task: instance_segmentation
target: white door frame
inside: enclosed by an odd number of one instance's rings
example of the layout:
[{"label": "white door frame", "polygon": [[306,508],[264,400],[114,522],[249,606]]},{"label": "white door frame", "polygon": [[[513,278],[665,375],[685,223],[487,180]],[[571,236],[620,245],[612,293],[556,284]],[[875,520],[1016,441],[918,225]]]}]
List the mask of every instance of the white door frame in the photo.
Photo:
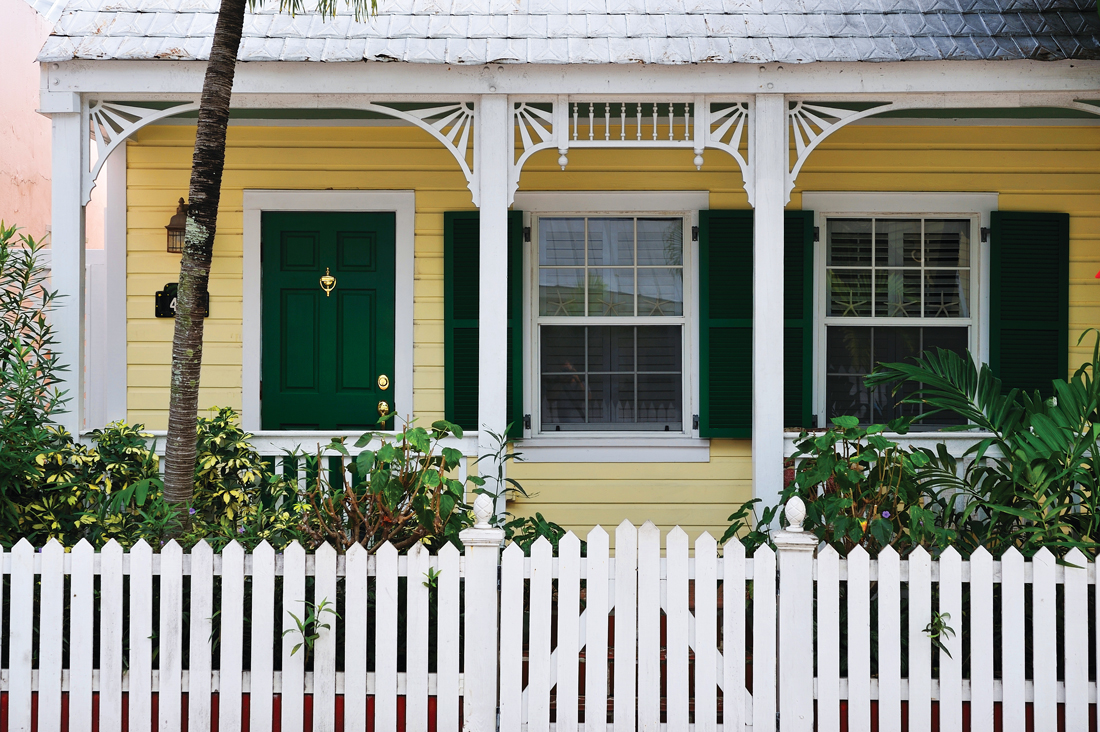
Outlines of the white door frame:
[{"label": "white door frame", "polygon": [[402,418],[413,416],[413,321],[415,194],[413,190],[245,190],[243,197],[242,393],[242,427],[253,433],[261,432],[261,406],[260,393],[262,341],[261,216],[264,211],[344,212],[395,212],[395,363],[394,412]]}]

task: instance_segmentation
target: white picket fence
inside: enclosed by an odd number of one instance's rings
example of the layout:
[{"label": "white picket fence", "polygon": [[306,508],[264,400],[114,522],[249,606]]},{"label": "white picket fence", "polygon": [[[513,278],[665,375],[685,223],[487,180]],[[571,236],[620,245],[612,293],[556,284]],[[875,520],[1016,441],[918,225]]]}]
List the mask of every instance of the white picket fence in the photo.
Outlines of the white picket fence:
[{"label": "white picket fence", "polygon": [[[776,729],[825,732],[847,730],[901,730],[904,715],[911,730],[962,730],[966,706],[972,732],[992,731],[998,706],[1005,730],[1055,730],[1061,705],[1066,730],[1087,730],[1097,690],[1089,668],[1099,608],[1090,609],[1089,586],[1097,584],[1097,564],[1074,552],[1060,566],[1046,549],[1028,561],[1012,550],[997,561],[981,549],[966,562],[951,549],[934,561],[921,549],[904,559],[888,549],[872,560],[861,548],[842,558],[803,533],[781,532],[776,553],[765,547],[748,558],[737,541],[720,548],[707,533],[693,542],[677,527],[663,538],[654,524],[618,526],[612,557],[607,533],[598,527],[588,534],[585,549],[572,533],[562,539],[556,556],[544,539],[527,556],[514,544],[500,552],[501,532],[483,524],[464,533],[465,554],[449,546],[432,556],[418,544],[404,556],[387,544],[372,556],[357,547],[340,557],[327,545],[311,555],[295,544],[279,555],[264,543],[250,554],[234,543],[217,555],[202,542],[187,554],[172,542],[156,553],[142,542],[127,553],[113,542],[97,553],[85,542],[67,552],[54,542],[38,552],[24,541],[1,556],[9,631],[2,639],[0,689],[7,694],[8,732],[32,731],[32,700],[37,695],[35,730],[60,732],[65,696],[69,731],[91,732],[95,708],[100,732],[123,730],[124,706],[128,732],[210,732],[215,715],[218,732],[325,730],[471,730],[708,732]],[[325,613],[311,655],[293,651],[306,602],[334,601],[341,618]],[[951,655],[935,650],[925,629],[938,611],[957,635],[942,638]],[[1024,727],[1029,705],[1035,725]]]}]

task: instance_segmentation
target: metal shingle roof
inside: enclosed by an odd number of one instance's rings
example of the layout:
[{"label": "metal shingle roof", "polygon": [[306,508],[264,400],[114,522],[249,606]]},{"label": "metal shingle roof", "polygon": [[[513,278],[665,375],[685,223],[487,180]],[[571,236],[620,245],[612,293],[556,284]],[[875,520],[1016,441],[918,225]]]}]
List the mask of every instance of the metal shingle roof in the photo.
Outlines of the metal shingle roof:
[{"label": "metal shingle roof", "polygon": [[[399,61],[418,63],[653,63],[657,64],[770,62],[1037,59],[1100,59],[1100,23],[1095,0],[380,0],[379,16],[359,23],[345,7],[335,19],[323,19],[310,9],[293,17],[279,12],[271,0],[246,17],[240,60]],[[38,57],[41,62],[79,59],[204,60],[208,57],[219,1],[215,0],[27,0],[56,25]]]}]

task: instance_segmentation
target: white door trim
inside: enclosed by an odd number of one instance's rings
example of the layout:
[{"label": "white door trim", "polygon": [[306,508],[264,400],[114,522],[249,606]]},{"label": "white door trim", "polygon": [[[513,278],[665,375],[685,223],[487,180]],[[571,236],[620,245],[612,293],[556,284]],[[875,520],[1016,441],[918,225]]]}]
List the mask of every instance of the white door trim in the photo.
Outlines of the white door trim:
[{"label": "white door trim", "polygon": [[395,213],[395,374],[394,411],[403,418],[413,416],[413,315],[415,192],[411,190],[368,191],[364,190],[245,190],[243,196],[243,290],[242,313],[242,424],[245,430],[260,431],[260,392],[262,340],[261,237],[261,215],[263,211],[358,212],[383,211]]}]

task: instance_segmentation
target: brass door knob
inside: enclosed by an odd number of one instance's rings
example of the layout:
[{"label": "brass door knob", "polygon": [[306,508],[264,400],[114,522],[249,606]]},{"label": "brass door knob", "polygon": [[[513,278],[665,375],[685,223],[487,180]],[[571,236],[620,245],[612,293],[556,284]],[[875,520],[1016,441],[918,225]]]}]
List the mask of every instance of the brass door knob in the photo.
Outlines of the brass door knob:
[{"label": "brass door knob", "polygon": [[381,416],[385,416],[390,412],[390,408],[388,402],[384,401],[379,401],[377,406],[378,412]]},{"label": "brass door knob", "polygon": [[377,380],[377,384],[379,389],[384,391],[388,389],[390,385],[390,381],[387,375],[380,375]]}]

